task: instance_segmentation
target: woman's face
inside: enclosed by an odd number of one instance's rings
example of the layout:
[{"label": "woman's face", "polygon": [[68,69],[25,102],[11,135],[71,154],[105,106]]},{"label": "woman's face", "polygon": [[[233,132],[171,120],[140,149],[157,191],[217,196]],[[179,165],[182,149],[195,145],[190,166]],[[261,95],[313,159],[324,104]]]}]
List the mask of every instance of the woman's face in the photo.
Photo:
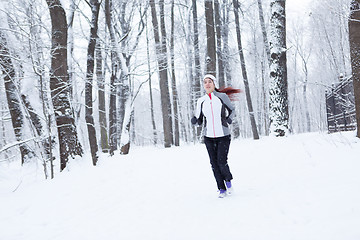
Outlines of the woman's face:
[{"label": "woman's face", "polygon": [[208,94],[214,91],[215,87],[214,82],[209,78],[205,78],[203,84],[204,82],[204,88],[207,94]]}]

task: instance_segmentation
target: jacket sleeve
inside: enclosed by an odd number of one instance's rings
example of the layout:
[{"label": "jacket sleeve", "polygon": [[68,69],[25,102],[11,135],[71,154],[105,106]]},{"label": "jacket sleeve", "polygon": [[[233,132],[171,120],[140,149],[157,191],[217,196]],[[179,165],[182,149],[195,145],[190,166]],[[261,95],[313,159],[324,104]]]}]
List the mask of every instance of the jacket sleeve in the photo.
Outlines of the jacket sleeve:
[{"label": "jacket sleeve", "polygon": [[229,113],[228,117],[227,118],[227,119],[231,119],[230,120],[229,124],[230,123],[232,122],[235,116],[235,108],[229,97],[228,97],[225,93],[221,94],[221,97],[222,101]]},{"label": "jacket sleeve", "polygon": [[201,98],[199,99],[198,99],[195,111],[195,115],[191,120],[192,124],[196,124],[196,123],[200,125],[203,123],[202,105],[203,102]]}]

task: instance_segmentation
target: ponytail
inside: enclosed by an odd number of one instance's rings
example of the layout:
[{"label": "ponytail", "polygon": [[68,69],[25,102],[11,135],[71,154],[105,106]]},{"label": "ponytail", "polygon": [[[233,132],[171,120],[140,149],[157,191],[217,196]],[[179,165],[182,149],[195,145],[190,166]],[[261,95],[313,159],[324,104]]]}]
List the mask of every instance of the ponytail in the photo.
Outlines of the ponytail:
[{"label": "ponytail", "polygon": [[231,101],[237,101],[238,99],[236,95],[234,95],[242,92],[242,90],[241,89],[237,89],[230,87],[222,87],[219,89],[215,88],[215,91],[227,94],[227,95]]}]

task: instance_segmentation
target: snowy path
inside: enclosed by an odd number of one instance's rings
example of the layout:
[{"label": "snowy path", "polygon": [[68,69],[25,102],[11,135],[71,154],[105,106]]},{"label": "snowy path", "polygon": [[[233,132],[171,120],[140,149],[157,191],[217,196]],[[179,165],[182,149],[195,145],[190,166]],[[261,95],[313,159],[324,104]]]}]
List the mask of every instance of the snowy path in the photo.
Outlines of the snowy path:
[{"label": "snowy path", "polygon": [[110,158],[104,156],[97,168],[90,166],[90,162],[78,161],[70,166],[71,171],[60,174],[53,181],[42,181],[39,174],[37,182],[28,185],[35,177],[26,177],[16,192],[12,192],[16,186],[9,176],[0,171],[0,240],[121,240],[131,240],[222,239],[231,240],[235,239],[258,240],[272,239],[277,240],[360,240],[360,141],[353,137],[354,133],[338,134],[331,135],[314,133],[291,136],[286,138],[264,138],[258,141],[248,140],[233,141],[230,149],[229,162],[234,178],[233,184],[235,189],[234,195],[223,199],[217,199],[216,187],[208,161],[207,153],[204,145],[192,145],[169,149],[153,148],[133,149],[130,155]]}]

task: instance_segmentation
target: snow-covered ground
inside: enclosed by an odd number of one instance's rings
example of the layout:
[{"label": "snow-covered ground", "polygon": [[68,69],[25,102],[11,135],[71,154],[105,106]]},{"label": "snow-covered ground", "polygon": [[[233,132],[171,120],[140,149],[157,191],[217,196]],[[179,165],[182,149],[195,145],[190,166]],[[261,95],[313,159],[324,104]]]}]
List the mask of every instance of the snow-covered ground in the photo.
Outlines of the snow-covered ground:
[{"label": "snow-covered ground", "polygon": [[217,191],[204,145],[199,144],[167,149],[151,147],[143,148],[133,148],[128,156],[115,155],[114,157],[102,156],[98,167],[92,167],[90,157],[72,161],[68,169],[51,180],[44,180],[41,172],[36,175],[29,173],[31,169],[13,167],[0,169],[0,240],[142,240],[177,240],[191,239],[262,240],[360,240],[360,140],[356,138],[354,132],[333,134],[317,133],[294,135],[283,138],[265,137],[257,141],[249,139],[234,140],[230,148],[229,164],[233,174],[234,195],[223,199],[217,198]]}]

